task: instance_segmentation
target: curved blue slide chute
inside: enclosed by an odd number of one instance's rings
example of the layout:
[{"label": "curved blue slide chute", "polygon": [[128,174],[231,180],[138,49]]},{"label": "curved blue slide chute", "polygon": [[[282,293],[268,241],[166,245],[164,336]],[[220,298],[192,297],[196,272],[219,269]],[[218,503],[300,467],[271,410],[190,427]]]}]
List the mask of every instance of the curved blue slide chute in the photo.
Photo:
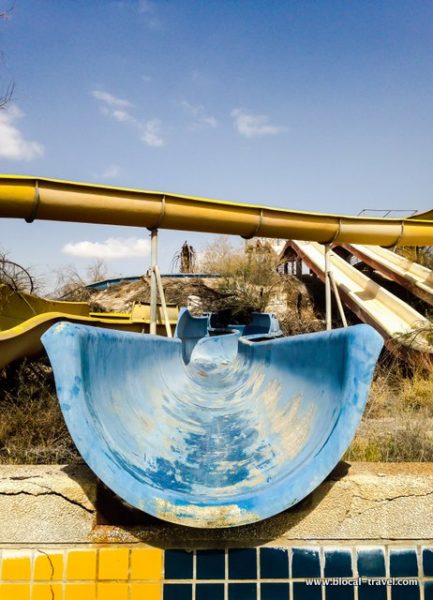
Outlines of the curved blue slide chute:
[{"label": "curved blue slide chute", "polygon": [[53,367],[60,404],[69,430],[81,455],[98,477],[128,503],[159,518],[193,527],[230,527],[254,522],[276,514],[299,502],[322,482],[335,466],[351,442],[364,409],[376,361],[383,344],[381,336],[367,324],[324,332],[274,339],[257,335],[243,338],[240,331],[202,337],[192,346],[188,363],[182,357],[182,343],[180,339],[122,332],[63,322],[53,326],[41,337]]}]

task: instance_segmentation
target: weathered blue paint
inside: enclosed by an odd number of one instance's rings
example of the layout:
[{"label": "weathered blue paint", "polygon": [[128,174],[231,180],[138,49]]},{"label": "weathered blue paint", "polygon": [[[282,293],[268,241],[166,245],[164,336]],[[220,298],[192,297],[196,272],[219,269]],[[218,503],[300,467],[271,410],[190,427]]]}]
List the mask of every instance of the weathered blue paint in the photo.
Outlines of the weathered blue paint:
[{"label": "weathered blue paint", "polygon": [[245,325],[229,324],[228,329],[233,328],[239,330],[244,335],[264,334],[268,334],[274,337],[283,336],[278,320],[274,314],[270,313],[265,313],[253,312],[251,315],[251,322]]},{"label": "weathered blue paint", "polygon": [[[235,329],[239,331],[244,335],[261,334],[268,334],[274,337],[283,336],[277,317],[272,313],[251,312],[251,321],[247,324],[227,324],[226,329]],[[209,329],[218,328],[219,314],[214,313],[209,316]]]},{"label": "weathered blue paint", "polygon": [[67,425],[82,456],[102,481],[129,503],[155,516],[185,525],[201,527],[226,527],[253,522],[275,514],[297,503],[315,488],[333,469],[352,439],[364,409],[375,363],[382,346],[382,338],[368,325],[279,339],[246,338],[235,332],[222,336],[206,336],[193,347],[188,365],[182,359],[182,340],[102,329],[61,322],[53,326],[42,338],[53,366],[60,403]]},{"label": "weathered blue paint", "polygon": [[[251,315],[251,322],[245,325],[228,325],[223,329],[215,327],[215,314],[210,313],[202,316],[192,316],[187,308],[183,307],[179,310],[178,320],[174,335],[182,340],[182,353],[185,363],[188,364],[191,358],[191,355],[197,343],[208,335],[215,336],[232,332],[239,332],[238,338],[241,334],[244,336],[260,335],[271,337],[283,336],[277,317],[272,313],[267,313],[253,312]],[[214,340],[214,344],[207,344],[206,347],[210,351],[218,345]],[[218,344],[228,345],[222,339]]]},{"label": "weathered blue paint", "polygon": [[199,340],[208,335],[208,329],[209,315],[200,316],[196,317],[190,314],[189,310],[183,306],[179,312],[178,319],[174,334],[175,338],[178,338],[182,340],[182,355],[186,364],[189,363],[192,351]]}]

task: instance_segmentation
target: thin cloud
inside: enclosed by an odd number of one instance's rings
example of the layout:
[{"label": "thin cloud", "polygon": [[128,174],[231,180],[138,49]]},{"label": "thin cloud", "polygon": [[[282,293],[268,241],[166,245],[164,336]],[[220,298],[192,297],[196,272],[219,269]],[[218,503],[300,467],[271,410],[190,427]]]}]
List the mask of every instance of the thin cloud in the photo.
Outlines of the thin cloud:
[{"label": "thin cloud", "polygon": [[162,22],[158,14],[158,8],[157,3],[151,0],[114,0],[111,4],[118,9],[125,10],[131,10],[140,15],[140,21],[150,29],[159,30],[163,29]]},{"label": "thin cloud", "polygon": [[164,145],[164,141],[162,137],[160,132],[161,128],[161,123],[159,119],[154,119],[145,123],[142,127],[142,133],[141,138],[147,145],[155,147],[160,147]]},{"label": "thin cloud", "polygon": [[102,242],[96,242],[84,241],[73,243],[68,243],[62,248],[62,252],[69,255],[85,258],[106,259],[117,259],[131,257],[142,257],[148,255],[150,250],[150,242],[145,239],[130,237],[132,238],[110,238]]},{"label": "thin cloud", "polygon": [[150,0],[139,0],[138,7],[138,11],[143,14],[151,14],[155,12],[156,8],[155,3]]},{"label": "thin cloud", "polygon": [[107,92],[100,90],[93,90],[92,93],[93,97],[100,101],[109,106],[116,107],[129,107],[133,105],[126,99],[119,98]]},{"label": "thin cloud", "polygon": [[110,165],[98,176],[102,179],[116,179],[121,173],[121,168],[117,165]]},{"label": "thin cloud", "polygon": [[270,123],[270,118],[266,115],[249,113],[242,109],[238,108],[233,110],[231,113],[235,128],[239,134],[247,138],[261,137],[271,135],[276,135],[287,131],[287,127],[274,125]]},{"label": "thin cloud", "polygon": [[129,123],[136,124],[137,122],[135,118],[128,112],[124,110],[118,109],[116,109],[104,114],[111,114],[112,117],[119,122],[124,123]]},{"label": "thin cloud", "polygon": [[193,119],[192,126],[193,129],[214,128],[218,127],[218,122],[216,118],[208,114],[205,109],[203,105],[194,105],[185,100],[180,103],[184,111]]},{"label": "thin cloud", "polygon": [[143,17],[144,23],[151,29],[156,29],[154,30],[162,29],[162,23],[160,19],[157,14],[157,7],[156,3],[151,0],[139,0],[138,5],[138,11]]},{"label": "thin cloud", "polygon": [[149,146],[154,147],[161,147],[165,143],[161,133],[162,127],[161,121],[155,118],[145,121],[141,121],[136,118],[129,109],[133,105],[129,100],[118,98],[107,92],[99,90],[93,90],[92,95],[98,102],[101,112],[108,117],[120,123],[128,125],[137,131],[141,140]]},{"label": "thin cloud", "polygon": [[24,113],[15,105],[10,105],[7,109],[0,110],[0,157],[9,160],[22,160],[29,161],[44,156],[44,147],[39,143],[34,141],[26,140],[21,132],[15,124],[18,120],[24,117]]}]

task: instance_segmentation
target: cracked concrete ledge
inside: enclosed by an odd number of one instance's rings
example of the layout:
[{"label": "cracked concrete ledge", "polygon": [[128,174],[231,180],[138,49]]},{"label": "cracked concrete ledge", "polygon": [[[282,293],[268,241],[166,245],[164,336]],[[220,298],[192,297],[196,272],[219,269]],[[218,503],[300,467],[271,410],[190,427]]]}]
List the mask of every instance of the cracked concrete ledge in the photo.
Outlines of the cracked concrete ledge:
[{"label": "cracked concrete ledge", "polygon": [[56,465],[0,465],[0,543],[38,543],[42,542],[61,543],[73,543],[87,540],[95,524],[96,481],[94,476],[87,467],[79,465],[60,466]]},{"label": "cracked concrete ledge", "polygon": [[283,546],[301,542],[316,543],[343,541],[356,541],[361,542],[403,540],[433,540],[433,463],[407,463],[393,464],[371,463],[341,463],[324,483],[301,503],[279,515],[256,524],[235,528],[215,530],[188,528],[163,522],[126,507],[119,499],[107,500],[107,496],[99,493],[99,487],[95,477],[86,466],[38,466],[0,465],[0,540],[1,544],[64,543],[124,543],[145,542],[163,547],[216,545],[221,544],[235,545],[276,543]]}]

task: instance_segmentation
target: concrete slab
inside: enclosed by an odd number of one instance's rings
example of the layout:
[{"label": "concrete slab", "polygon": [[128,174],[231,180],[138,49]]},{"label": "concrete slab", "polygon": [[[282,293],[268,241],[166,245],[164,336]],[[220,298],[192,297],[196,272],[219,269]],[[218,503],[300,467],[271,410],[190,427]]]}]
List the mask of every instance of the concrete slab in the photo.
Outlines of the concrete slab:
[{"label": "concrete slab", "polygon": [[66,543],[87,541],[95,523],[96,479],[89,469],[83,465],[60,466],[56,465],[0,465],[0,543]]},{"label": "concrete slab", "polygon": [[107,499],[92,472],[84,465],[72,466],[0,465],[0,540],[1,544],[104,543],[145,543],[162,547],[206,547],[259,545],[270,543],[288,547],[295,543],[360,542],[406,540],[433,540],[433,463],[406,463],[394,464],[372,463],[341,463],[328,479],[302,502],[291,509],[256,524],[219,530],[185,527],[158,520],[130,507],[116,497]]}]

